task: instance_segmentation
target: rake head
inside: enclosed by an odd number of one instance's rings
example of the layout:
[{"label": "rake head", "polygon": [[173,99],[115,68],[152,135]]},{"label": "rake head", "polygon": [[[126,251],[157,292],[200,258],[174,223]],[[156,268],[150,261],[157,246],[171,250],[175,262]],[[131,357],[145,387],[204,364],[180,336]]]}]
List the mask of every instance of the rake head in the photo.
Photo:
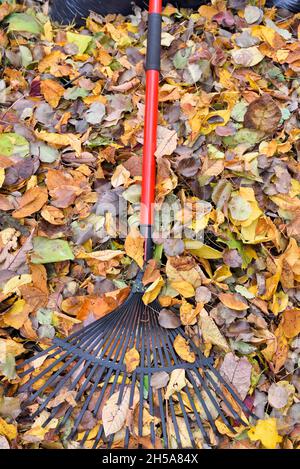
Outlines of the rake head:
[{"label": "rake head", "polygon": [[[134,291],[120,308],[72,335],[66,340],[55,338],[51,347],[41,352],[19,365],[21,377],[31,376],[20,390],[30,392],[27,404],[40,403],[32,418],[37,416],[44,410],[48,411],[44,427],[53,419],[58,418],[57,433],[68,423],[72,429],[68,436],[69,439],[80,439],[83,446],[90,437],[90,429],[81,430],[87,411],[98,423],[93,438],[93,448],[138,447],[147,439],[147,447],[180,448],[201,448],[205,444],[212,446],[212,434],[218,434],[214,421],[217,417],[234,433],[230,420],[234,419],[236,425],[245,424],[240,416],[242,411],[249,414],[249,410],[234,391],[213,366],[211,359],[205,358],[199,349],[186,334],[183,328],[169,329],[161,327],[158,320],[159,305],[156,301],[146,307],[142,300],[142,292]],[[185,361],[175,352],[174,341],[178,336],[188,343],[194,360]],[[134,348],[139,351],[138,366],[128,371],[125,354]],[[57,400],[57,396],[62,395],[72,392],[72,399]]]}]

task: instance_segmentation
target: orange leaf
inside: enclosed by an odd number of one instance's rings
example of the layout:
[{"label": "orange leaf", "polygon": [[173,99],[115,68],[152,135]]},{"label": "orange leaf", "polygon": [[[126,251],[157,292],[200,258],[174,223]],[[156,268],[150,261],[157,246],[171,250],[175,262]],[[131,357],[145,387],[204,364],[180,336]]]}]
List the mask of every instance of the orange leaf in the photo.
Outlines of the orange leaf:
[{"label": "orange leaf", "polygon": [[157,266],[156,260],[152,259],[147,263],[147,266],[144,273],[143,279],[142,281],[144,286],[148,285],[147,284],[155,282],[160,276],[160,272]]},{"label": "orange leaf", "polygon": [[230,293],[220,293],[219,298],[224,305],[229,308],[235,310],[240,311],[244,310],[248,308],[248,305],[241,300],[235,295]]},{"label": "orange leaf", "polygon": [[296,309],[289,309],[285,310],[282,316],[283,318],[282,326],[284,334],[288,339],[293,338],[297,336],[300,332],[300,309],[294,308]]},{"label": "orange leaf", "polygon": [[48,200],[48,193],[46,187],[33,187],[27,191],[21,198],[19,202],[19,209],[15,210],[12,214],[14,218],[23,218],[31,215],[39,211]]},{"label": "orange leaf", "polygon": [[45,99],[52,107],[56,108],[58,105],[61,98],[64,94],[65,90],[63,86],[61,84],[54,80],[50,79],[46,79],[42,81],[41,82],[41,91]]}]

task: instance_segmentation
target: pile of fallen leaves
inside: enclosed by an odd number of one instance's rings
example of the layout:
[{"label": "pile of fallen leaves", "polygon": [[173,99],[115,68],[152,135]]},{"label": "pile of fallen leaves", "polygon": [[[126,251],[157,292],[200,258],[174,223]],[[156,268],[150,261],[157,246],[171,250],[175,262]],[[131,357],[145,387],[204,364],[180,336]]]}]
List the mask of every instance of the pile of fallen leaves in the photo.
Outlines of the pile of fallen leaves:
[{"label": "pile of fallen leaves", "polygon": [[[278,18],[276,10],[250,5],[240,9],[241,2],[218,0],[193,12],[168,6],[163,11],[162,60],[157,159],[157,205],[169,203],[176,208],[169,218],[157,217],[154,260],[147,267],[145,304],[158,298],[164,308],[164,327],[178,327],[178,317],[190,334],[197,333],[199,345],[205,355],[213,357],[222,374],[259,419],[233,433],[225,425],[217,425],[221,434],[213,443],[220,448],[299,448],[300,432],[299,372],[300,292],[300,113],[300,15]],[[64,337],[80,327],[104,316],[124,300],[124,292],[132,284],[142,263],[143,243],[139,230],[145,80],[144,65],[146,47],[147,13],[138,10],[127,19],[111,15],[105,19],[92,15],[82,29],[59,27],[51,23],[46,6],[35,8],[10,2],[0,4],[1,77],[0,82],[0,280],[1,292],[0,323],[0,448],[61,448],[78,447],[78,440],[67,441],[64,433],[56,434],[57,419],[42,427],[48,415],[46,411],[32,422],[29,411],[23,409],[24,394],[17,394],[22,381],[16,372],[16,364],[58,335]],[[94,440],[97,428],[88,411],[81,425],[80,431],[91,430],[87,445]],[[60,395],[56,403],[74,399],[71,395]],[[174,305],[179,311],[175,318],[168,309]],[[185,238],[175,237],[184,226]],[[199,205],[204,216],[194,217]],[[171,233],[168,239],[162,239],[161,232]],[[126,206],[126,218],[118,212]]]}]

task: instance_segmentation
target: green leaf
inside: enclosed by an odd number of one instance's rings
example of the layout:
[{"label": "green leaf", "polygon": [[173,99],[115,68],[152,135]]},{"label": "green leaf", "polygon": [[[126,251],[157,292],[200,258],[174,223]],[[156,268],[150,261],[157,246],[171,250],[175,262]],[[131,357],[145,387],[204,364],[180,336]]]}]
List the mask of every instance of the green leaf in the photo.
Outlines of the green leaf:
[{"label": "green leaf", "polygon": [[69,88],[64,94],[64,98],[67,100],[74,100],[74,101],[79,98],[83,98],[87,96],[88,96],[89,92],[86,90],[82,88],[78,87],[71,87],[73,88]]},{"label": "green leaf", "polygon": [[231,117],[237,122],[242,122],[244,121],[244,117],[246,113],[247,109],[247,104],[243,101],[236,103],[231,112]]},{"label": "green leaf", "polygon": [[23,32],[27,32],[38,35],[42,32],[42,27],[33,16],[25,13],[14,13],[9,16],[8,21],[9,25],[8,28],[8,32],[15,31]]},{"label": "green leaf", "polygon": [[92,40],[92,36],[67,32],[67,42],[75,44],[78,48],[78,53],[80,54],[84,54],[90,44]]},{"label": "green leaf", "polygon": [[228,136],[223,138],[224,144],[228,146],[234,146],[245,143],[251,145],[258,143],[263,139],[265,134],[262,132],[250,129],[243,128],[239,130],[238,130],[236,134],[232,136]]},{"label": "green leaf", "polygon": [[72,251],[67,241],[55,239],[53,240],[43,237],[37,237],[33,239],[33,253],[31,257],[32,264],[43,264],[63,261],[68,260],[73,260],[74,256]]},{"label": "green leaf", "polygon": [[228,205],[231,215],[234,220],[243,221],[247,220],[250,217],[252,210],[250,203],[239,195],[237,195],[232,197]]},{"label": "green leaf", "polygon": [[51,325],[52,323],[52,319],[53,313],[51,310],[44,308],[42,308],[38,310],[37,314],[37,318],[38,322],[42,325]]},{"label": "green leaf", "polygon": [[19,156],[24,157],[29,155],[29,144],[27,140],[22,136],[15,133],[2,133],[0,136],[0,154],[4,156]]},{"label": "green leaf", "polygon": [[178,50],[173,59],[173,63],[176,69],[181,70],[186,68],[192,49],[190,46],[189,48]]},{"label": "green leaf", "polygon": [[16,364],[14,355],[11,353],[7,353],[5,357],[4,363],[3,361],[0,366],[1,372],[6,378],[10,379],[14,379],[17,377],[16,370]]},{"label": "green leaf", "polygon": [[141,198],[141,188],[140,184],[135,184],[133,185],[132,185],[122,193],[123,198],[131,203],[139,203]]},{"label": "green leaf", "polygon": [[33,57],[31,52],[29,48],[21,45],[19,48],[20,49],[21,59],[22,66],[26,68],[33,62]]},{"label": "green leaf", "polygon": [[92,140],[87,143],[87,146],[91,148],[102,146],[107,146],[114,142],[112,142],[112,140],[106,137],[102,137],[100,136]]},{"label": "green leaf", "polygon": [[43,142],[36,142],[31,145],[31,153],[39,158],[41,162],[48,163],[52,163],[58,159],[59,155],[59,151]]}]

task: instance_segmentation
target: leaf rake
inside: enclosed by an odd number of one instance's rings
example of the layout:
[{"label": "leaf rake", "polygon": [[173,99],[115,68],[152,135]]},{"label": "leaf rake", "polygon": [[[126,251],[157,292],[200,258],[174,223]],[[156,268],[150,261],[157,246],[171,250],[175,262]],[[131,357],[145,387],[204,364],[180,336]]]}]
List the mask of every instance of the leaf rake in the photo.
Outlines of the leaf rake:
[{"label": "leaf rake", "polygon": [[[93,448],[107,448],[116,447],[118,438],[122,448],[143,446],[144,438],[148,438],[150,446],[169,448],[199,448],[205,444],[212,446],[212,434],[219,434],[215,424],[216,415],[230,431],[235,432],[230,420],[234,419],[234,425],[245,425],[243,414],[254,416],[237,394],[214,367],[212,359],[204,356],[182,327],[167,329],[160,326],[158,316],[161,308],[157,300],[148,306],[143,303],[143,288],[141,271],[128,298],[118,309],[69,336],[66,340],[55,338],[51,347],[22,362],[18,367],[22,378],[32,373],[31,377],[20,389],[32,393],[25,404],[39,403],[32,417],[36,417],[47,409],[47,419],[42,423],[45,428],[53,418],[58,418],[57,432],[61,431],[70,420],[68,439],[80,439],[83,446],[90,437],[90,429],[82,430],[82,423],[88,410],[98,422],[93,437]],[[141,223],[145,240],[145,261],[151,259],[153,251],[151,232],[155,191],[155,154],[157,138],[158,96],[160,62],[161,18],[162,0],[151,0],[149,9],[148,46],[146,68],[146,100],[143,167]],[[139,365],[129,372],[124,361],[127,353],[134,348],[139,351]],[[178,337],[189,347],[190,355],[186,362],[179,356],[173,346]],[[175,377],[171,394],[166,395],[165,385],[157,384],[156,377]],[[62,403],[54,400],[65,391],[72,394],[72,402],[66,398]],[[184,381],[181,385],[175,381],[181,369]],[[35,370],[42,365],[42,370]]]}]

